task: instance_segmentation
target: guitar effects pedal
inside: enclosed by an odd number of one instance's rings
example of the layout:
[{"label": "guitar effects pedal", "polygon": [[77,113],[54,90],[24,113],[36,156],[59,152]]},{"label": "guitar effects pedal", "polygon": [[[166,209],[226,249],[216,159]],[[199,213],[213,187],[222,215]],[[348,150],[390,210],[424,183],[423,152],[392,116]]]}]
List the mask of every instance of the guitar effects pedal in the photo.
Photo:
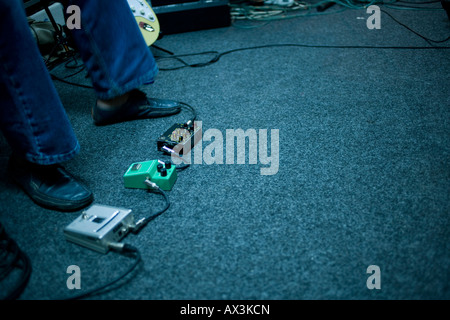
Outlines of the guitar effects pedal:
[{"label": "guitar effects pedal", "polygon": [[201,125],[196,122],[189,121],[186,123],[177,123],[173,125],[167,131],[160,135],[157,141],[157,149],[162,152],[166,154],[170,154],[173,152],[181,156],[184,154],[188,154],[194,147],[202,138],[202,129]]},{"label": "guitar effects pedal", "polygon": [[153,160],[149,161],[144,161],[131,164],[123,177],[125,188],[132,188],[149,189],[149,187],[144,181],[149,180],[157,185],[161,189],[167,191],[171,190],[177,179],[177,174],[176,167],[169,162],[165,162],[160,160]]}]

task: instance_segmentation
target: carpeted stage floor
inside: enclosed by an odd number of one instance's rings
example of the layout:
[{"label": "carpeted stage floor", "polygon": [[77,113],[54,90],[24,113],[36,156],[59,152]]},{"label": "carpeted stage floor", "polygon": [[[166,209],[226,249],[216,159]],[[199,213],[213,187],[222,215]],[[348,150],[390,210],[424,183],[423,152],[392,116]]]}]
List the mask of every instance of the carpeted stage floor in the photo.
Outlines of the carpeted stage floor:
[{"label": "carpeted stage floor", "polygon": [[[450,299],[450,293],[450,59],[449,42],[438,43],[429,41],[444,39],[450,34],[450,21],[439,2],[419,6],[437,10],[406,10],[403,6],[415,4],[398,2],[393,5],[381,5],[380,29],[368,29],[366,22],[370,15],[363,9],[351,9],[336,4],[319,16],[314,9],[306,16],[266,21],[237,20],[229,27],[166,35],[154,44],[181,57],[188,64],[206,63],[203,67],[187,67],[163,51],[152,47],[161,70],[154,84],[143,88],[150,96],[183,101],[195,107],[204,132],[201,145],[192,150],[201,160],[180,173],[172,190],[167,193],[171,203],[169,210],[151,222],[137,235],[130,234],[123,240],[139,249],[143,260],[134,271],[111,289],[88,298],[94,299],[203,300],[263,300]],[[118,276],[133,263],[133,258],[111,252],[104,255],[66,241],[62,230],[82,212],[62,213],[37,207],[5,174],[10,148],[1,136],[0,145],[0,220],[8,233],[29,257],[33,268],[30,280],[20,299],[62,299],[87,291]],[[64,166],[89,186],[95,195],[95,203],[130,208],[137,218],[159,210],[165,205],[159,194],[123,187],[122,176],[132,162],[164,158],[156,148],[156,138],[174,123],[189,120],[188,110],[169,118],[137,121],[102,127],[93,126],[90,113],[95,97],[93,90],[54,81],[81,145],[81,153]],[[235,150],[227,134],[238,130],[256,134],[257,142]],[[67,267],[77,265],[81,272],[81,290],[69,290]],[[80,84],[91,85],[84,71],[66,80]],[[55,76],[64,77],[74,72],[63,64],[51,71]],[[379,267],[378,281],[368,269],[372,264]],[[368,289],[372,280],[381,285],[379,289]],[[246,155],[244,163],[238,163],[237,153]],[[251,154],[258,154],[253,163]]]}]

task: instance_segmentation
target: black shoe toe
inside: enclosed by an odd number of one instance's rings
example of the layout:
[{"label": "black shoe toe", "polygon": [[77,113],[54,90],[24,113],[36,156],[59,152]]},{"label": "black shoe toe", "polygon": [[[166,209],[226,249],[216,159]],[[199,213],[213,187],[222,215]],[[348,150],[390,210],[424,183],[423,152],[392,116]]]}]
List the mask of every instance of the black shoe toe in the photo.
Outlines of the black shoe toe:
[{"label": "black shoe toe", "polygon": [[61,165],[37,165],[11,156],[8,167],[8,171],[10,176],[25,192],[34,202],[43,207],[50,209],[61,211],[75,211],[83,208],[90,204],[93,200],[93,194],[83,184],[79,182],[68,172]]},{"label": "black shoe toe", "polygon": [[92,110],[92,116],[95,124],[99,126],[134,120],[165,117],[174,115],[180,112],[182,108],[180,103],[173,100],[169,100],[152,98],[148,98],[145,93],[139,90],[134,90],[130,92],[130,96],[128,100],[124,105],[112,110],[106,110],[95,105]]}]

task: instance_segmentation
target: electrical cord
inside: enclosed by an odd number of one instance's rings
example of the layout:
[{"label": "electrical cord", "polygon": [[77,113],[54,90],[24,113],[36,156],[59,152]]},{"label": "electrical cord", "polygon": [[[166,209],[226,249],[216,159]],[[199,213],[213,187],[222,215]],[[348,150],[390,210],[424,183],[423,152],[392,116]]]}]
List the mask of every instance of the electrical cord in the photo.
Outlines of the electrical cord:
[{"label": "electrical cord", "polygon": [[[379,10],[391,18],[395,22],[426,41],[431,47],[423,46],[364,46],[342,45],[318,45],[296,44],[292,43],[288,44],[274,44],[234,49],[222,52],[214,51],[207,51],[198,53],[166,56],[158,57],[155,59],[159,62],[166,60],[174,60],[180,62],[182,65],[166,68],[160,67],[160,71],[173,71],[188,67],[193,68],[208,66],[219,61],[224,56],[235,52],[258,49],[276,47],[288,47],[316,48],[339,49],[378,49],[401,50],[433,50],[440,49],[445,50],[450,49],[448,46],[437,46],[433,44],[443,43],[450,40],[450,36],[441,40],[434,40],[424,36],[414,30],[401,22],[384,9]],[[359,7],[356,3],[349,0],[344,1],[336,0],[330,1],[354,9],[356,8],[360,9],[374,3],[383,4],[395,3],[397,1],[387,2],[376,0],[364,2],[361,1]],[[214,55],[211,59],[205,62],[196,63],[190,64],[182,59],[185,58],[200,55]],[[329,0],[325,0],[315,4],[314,6],[318,6],[321,4],[330,2]],[[437,1],[433,1],[429,3],[434,3]]]},{"label": "electrical cord", "polygon": [[[190,64],[184,63],[184,66],[179,66],[167,68],[160,68],[161,71],[172,71],[188,67],[195,68],[207,66],[217,62],[224,56],[235,52],[244,51],[267,48],[286,47],[312,48],[327,49],[368,49],[391,50],[428,50],[430,49],[435,50],[439,49],[448,50],[450,47],[437,46],[418,46],[414,47],[408,46],[377,46],[343,45],[313,45],[303,44],[288,43],[284,44],[273,44],[257,46],[239,48],[221,52],[216,51],[214,57],[208,61],[203,63]],[[182,57],[188,57],[192,54],[184,54],[162,58],[165,59],[174,59],[178,60]],[[447,37],[446,39],[437,41],[429,39],[434,42],[439,43],[450,40]],[[209,51],[204,54],[209,54],[212,52]],[[199,55],[203,53],[195,53],[195,55]],[[157,59],[158,62],[163,59]]]},{"label": "electrical cord", "polygon": [[[13,300],[18,298],[25,288],[29,280],[32,271],[31,262],[28,256],[19,248],[14,240],[8,236],[2,224],[0,222],[0,281],[2,281],[17,269],[21,270],[22,274],[18,282],[5,297],[0,297],[2,300]],[[118,282],[134,271],[142,260],[139,250],[134,246],[124,243],[113,242],[108,244],[110,249],[125,255],[134,255],[134,261],[125,271],[112,280],[93,289],[67,298],[63,298],[58,300],[77,300],[86,298],[100,293]],[[170,202],[166,193],[150,180],[144,182],[149,186],[151,191],[157,192],[161,194],[165,201],[165,205],[163,209],[142,219],[137,222],[135,227],[131,232],[136,233],[151,221],[168,210],[170,206]]]},{"label": "electrical cord", "polygon": [[31,275],[32,269],[31,263],[29,257],[21,250],[17,244],[6,232],[4,226],[0,223],[0,261],[0,281],[4,281],[9,276],[18,269],[21,270],[21,274],[16,284],[5,297],[0,298],[4,300],[14,300],[20,297],[26,286]]},{"label": "electrical cord", "polygon": [[[371,5],[382,5],[389,9],[402,10],[422,10],[426,11],[435,10],[443,10],[443,7],[436,7],[422,6],[425,5],[439,3],[441,0],[433,0],[416,2],[405,0],[327,0],[323,0],[316,3],[308,3],[295,0],[292,5],[288,7],[267,3],[262,6],[255,6],[244,2],[231,2],[230,6],[231,8],[230,12],[234,26],[240,28],[258,27],[256,26],[241,26],[236,24],[235,21],[240,21],[245,20],[270,22],[270,21],[328,14],[334,14],[339,13],[348,9],[365,9]],[[323,7],[329,7],[333,4],[338,4],[341,8],[340,10],[328,11],[323,12]],[[410,28],[406,28],[422,38],[424,38]],[[392,19],[402,25],[404,25],[394,18]],[[444,43],[449,38],[439,41]],[[299,14],[296,14],[299,10],[303,12]],[[311,10],[316,8],[317,12]]]},{"label": "electrical cord", "polygon": [[336,4],[338,1],[329,0],[325,0],[315,3],[311,3],[295,0],[289,5],[282,5],[266,2],[261,6],[256,6],[246,3],[241,3],[237,4],[233,3],[230,5],[231,9],[230,12],[233,26],[240,28],[248,28],[248,26],[236,24],[236,21],[248,20],[251,21],[268,22],[282,20],[305,17],[329,15],[343,12],[351,7],[348,5],[343,5],[340,9],[332,11],[326,10],[331,4]]},{"label": "electrical cord", "polygon": [[[28,283],[32,270],[31,262],[28,256],[19,248],[17,244],[6,232],[2,224],[0,224],[0,281],[4,281],[9,276],[18,269],[21,270],[21,274],[15,286],[4,296],[0,297],[3,300],[14,300],[19,298]],[[121,274],[111,281],[86,292],[68,298],[60,299],[63,300],[76,300],[88,297],[98,293],[115,284],[133,271],[138,265],[141,260],[141,255],[138,249],[128,244],[116,243],[110,243],[110,249],[125,254],[132,254],[135,256],[135,260],[133,264]]]},{"label": "electrical cord", "polygon": [[[433,40],[422,35],[412,29],[401,22],[399,21],[388,12],[386,10],[382,9],[379,10],[388,16],[397,23],[411,32],[423,39],[431,45],[430,41],[431,42],[436,43],[442,43],[447,41],[450,40],[450,36],[444,39],[440,40]],[[438,47],[433,47],[436,48],[440,48]]]},{"label": "electrical cord", "polygon": [[191,166],[190,165],[190,164],[185,163],[183,164],[178,164],[174,166],[176,166],[176,170],[179,171],[183,171]]},{"label": "electrical cord", "polygon": [[[141,260],[141,255],[138,249],[128,244],[115,242],[108,245],[110,249],[120,253],[125,254],[130,253],[135,255],[135,260],[133,264],[124,272],[120,275],[111,281],[107,283],[89,291],[66,299],[64,300],[76,300],[88,297],[98,293],[113,285],[125,277],[133,271],[137,266]],[[168,197],[166,193],[157,185],[153,182],[147,179],[143,182],[150,188],[149,191],[154,192],[160,193],[163,197],[165,201],[165,205],[162,209],[155,213],[149,215],[143,218],[136,222],[134,226],[130,227],[131,231],[136,234],[145,226],[151,221],[162,214],[168,210],[170,206],[170,202]]]},{"label": "electrical cord", "polygon": [[[87,292],[83,293],[64,299],[65,300],[76,300],[85,298],[99,293],[109,287],[115,284],[119,281],[124,278],[134,270],[135,270],[139,263],[142,259],[139,250],[135,247],[125,243],[114,242],[108,244],[110,249],[117,252],[124,254],[133,254],[135,257],[134,263],[120,275],[111,281]],[[162,209],[155,213],[151,214],[146,217],[142,218],[133,225],[135,226],[130,226],[131,232],[136,234],[145,226],[151,221],[165,212],[169,209],[170,205],[169,199],[167,195],[159,186],[147,179],[143,182],[150,188],[149,191],[154,192],[160,193],[163,197],[165,201],[165,205]]]},{"label": "electrical cord", "polygon": [[440,3],[440,0],[436,0],[422,1],[413,1],[401,0],[397,0],[396,2],[412,4],[427,4],[436,3]]},{"label": "electrical cord", "polygon": [[[207,51],[195,53],[176,55],[166,50],[162,50],[171,54],[168,56],[155,56],[156,60],[159,64],[165,60],[173,60],[180,63],[181,65],[166,68],[159,66],[159,71],[172,71],[187,68],[194,68],[205,67],[217,62],[224,56],[235,52],[249,50],[276,47],[287,47],[285,46],[308,48],[331,49],[377,49],[400,50],[435,50],[440,49],[445,50],[450,49],[450,46],[437,46],[432,44],[438,44],[446,42],[450,40],[450,36],[441,40],[434,40],[422,35],[398,20],[392,14],[381,8],[382,12],[388,16],[395,22],[426,41],[431,46],[368,46],[346,45],[319,45],[297,44],[293,43],[287,44],[274,44],[249,47],[235,49],[222,52],[214,51]],[[311,8],[316,8],[323,4],[332,2],[340,5],[345,8],[358,9],[366,8],[370,5],[374,4],[385,5],[389,8],[396,9],[400,8],[388,7],[398,2],[410,4],[430,4],[441,2],[438,0],[432,0],[416,2],[405,0],[384,1],[384,0],[359,1],[353,0],[324,0],[314,4],[307,4],[303,2],[295,1],[296,6],[295,10],[306,7]],[[52,79],[58,81],[71,85],[83,88],[93,89],[93,86],[76,83],[64,80],[82,71],[83,69],[73,74],[67,76],[63,79],[51,73]],[[186,62],[183,58],[198,56],[204,56],[207,55],[213,55],[210,59],[205,62],[190,63]],[[229,4],[233,8],[240,6],[248,6],[247,4],[239,3]],[[195,120],[196,116],[195,111],[193,120]],[[406,5],[403,9],[409,9]],[[189,108],[186,104],[184,107]],[[420,8],[424,10],[428,8]]]},{"label": "electrical cord", "polygon": [[[83,88],[88,89],[93,89],[93,86],[92,86],[81,84],[76,83],[68,81],[53,74],[50,74],[51,78],[54,80],[67,84]],[[70,75],[65,78],[72,76]]]},{"label": "electrical cord", "polygon": [[192,118],[187,122],[187,124],[195,121],[196,120],[198,115],[196,109],[192,106],[184,102],[179,102],[182,108],[189,110],[192,114]]},{"label": "electrical cord", "polygon": [[132,272],[133,272],[142,260],[141,255],[138,249],[128,244],[118,243],[110,243],[110,249],[121,253],[122,254],[131,254],[135,256],[134,263],[127,268],[124,272],[109,282],[105,284],[99,286],[86,292],[67,298],[61,300],[77,300],[86,298],[93,295],[98,294],[123,279]]},{"label": "electrical cord", "polygon": [[[296,47],[305,48],[328,49],[363,49],[386,50],[446,50],[450,49],[450,46],[372,46],[364,45],[366,46],[356,45],[313,45],[305,44],[288,43],[284,44],[273,44],[239,48],[222,52],[216,51],[208,51],[196,53],[166,56],[156,56],[155,58],[158,63],[164,60],[174,60],[179,61],[183,65],[172,67],[159,67],[159,71],[173,71],[185,68],[195,68],[206,67],[219,61],[224,56],[235,52],[259,49],[279,47]],[[204,62],[190,64],[181,59],[182,58],[203,55],[211,55],[211,54],[215,55],[209,60]],[[58,81],[71,85],[83,88],[92,89],[92,86],[80,84],[68,81],[64,79],[51,74],[52,79]],[[448,41],[450,37],[442,40],[434,40],[426,38],[403,24],[403,26],[412,32],[426,40],[437,43],[442,43]],[[71,75],[65,77],[70,77]]]},{"label": "electrical cord", "polygon": [[165,201],[165,205],[162,209],[155,213],[150,214],[146,217],[142,218],[136,222],[131,231],[136,234],[137,233],[145,226],[151,221],[162,214],[168,210],[170,206],[170,202],[168,197],[166,193],[155,183],[151,181],[147,178],[144,182],[149,188],[149,192],[156,192],[162,195]]}]

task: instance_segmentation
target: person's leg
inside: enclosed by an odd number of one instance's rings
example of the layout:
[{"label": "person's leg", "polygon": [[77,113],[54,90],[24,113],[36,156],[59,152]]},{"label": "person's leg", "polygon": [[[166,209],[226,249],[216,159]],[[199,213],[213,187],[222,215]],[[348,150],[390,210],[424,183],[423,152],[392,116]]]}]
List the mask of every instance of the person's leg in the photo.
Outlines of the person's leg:
[{"label": "person's leg", "polygon": [[122,95],[147,83],[152,83],[158,71],[154,57],[143,39],[136,22],[126,0],[68,0],[69,5],[76,5],[80,8],[81,20],[81,29],[72,29],[71,33],[80,54],[88,71],[98,98],[106,100]]},{"label": "person's leg", "polygon": [[150,118],[172,115],[181,111],[180,105],[176,101],[146,98],[137,88],[153,82],[158,70],[154,57],[145,42],[134,17],[126,0],[68,0],[68,5],[76,5],[80,8],[81,20],[81,28],[70,31],[91,78],[98,100],[93,109],[94,122],[100,125],[135,119]]},{"label": "person's leg", "polygon": [[61,209],[72,209],[91,201],[93,196],[87,189],[79,184],[57,165],[62,162],[73,158],[79,151],[80,147],[58,95],[54,87],[41,55],[29,28],[21,0],[0,0],[0,59],[1,63],[0,80],[0,128],[14,152],[10,162],[10,172],[16,180],[32,199],[44,206],[50,207],[55,206]]},{"label": "person's leg", "polygon": [[0,88],[1,93],[0,124],[4,134],[10,142],[15,153],[32,162],[44,165],[59,163],[72,158],[79,150],[79,145],[58,95],[28,26],[21,0],[0,0],[0,59],[1,63]]}]

